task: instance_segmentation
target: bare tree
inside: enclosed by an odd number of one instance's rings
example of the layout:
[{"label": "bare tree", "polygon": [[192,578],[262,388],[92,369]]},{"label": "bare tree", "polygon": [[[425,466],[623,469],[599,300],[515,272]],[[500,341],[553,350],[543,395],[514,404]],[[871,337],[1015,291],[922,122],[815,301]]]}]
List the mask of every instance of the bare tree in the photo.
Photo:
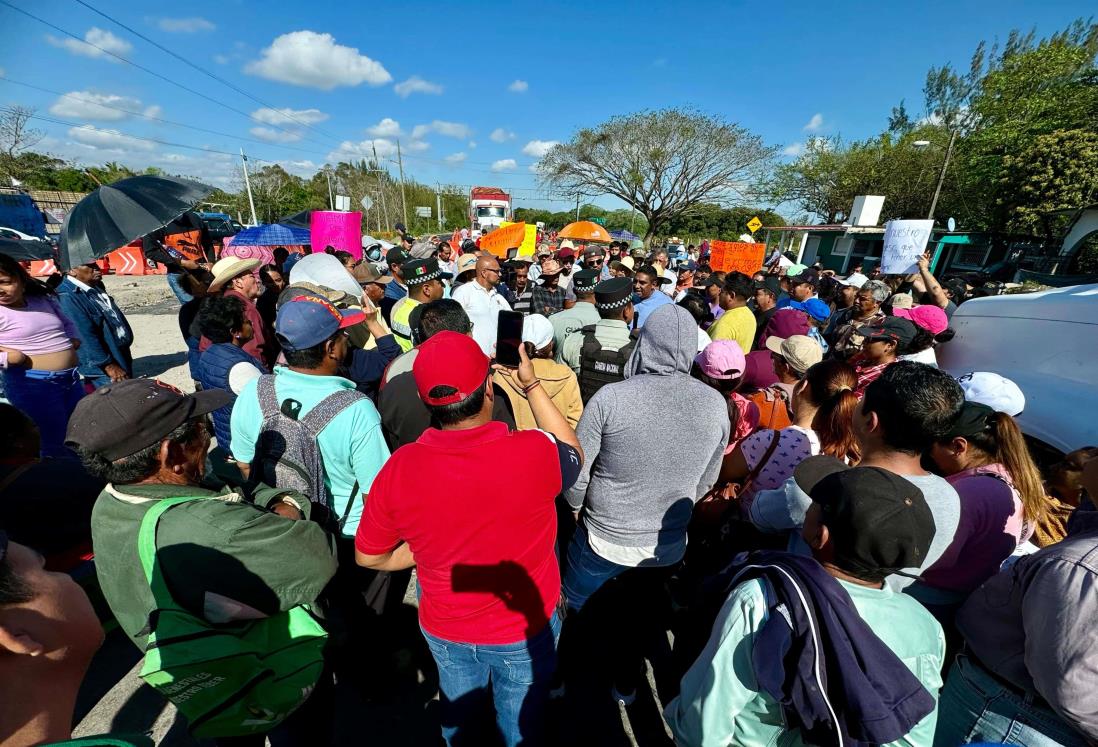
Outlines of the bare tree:
[{"label": "bare tree", "polygon": [[17,160],[20,154],[39,143],[45,134],[41,131],[31,128],[29,122],[37,110],[19,105],[0,109],[0,169],[12,179],[20,176]]},{"label": "bare tree", "polygon": [[648,221],[646,240],[660,233],[670,220],[687,215],[701,203],[735,201],[735,196],[750,191],[771,165],[777,148],[765,146],[762,138],[735,124],[693,110],[667,109],[615,117],[595,128],[579,130],[570,142],[555,146],[541,161],[538,178],[544,186],[566,194],[611,194],[634,206]]}]

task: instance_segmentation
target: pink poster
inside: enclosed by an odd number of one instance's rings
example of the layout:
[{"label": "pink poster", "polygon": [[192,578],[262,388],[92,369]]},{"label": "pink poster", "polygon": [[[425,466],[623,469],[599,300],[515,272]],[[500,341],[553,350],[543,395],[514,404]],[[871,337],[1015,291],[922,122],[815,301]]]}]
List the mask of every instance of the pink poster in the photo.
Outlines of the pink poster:
[{"label": "pink poster", "polygon": [[349,252],[357,259],[361,259],[362,252],[361,241],[361,212],[313,211],[310,218],[311,246],[313,253],[322,253],[327,246]]}]

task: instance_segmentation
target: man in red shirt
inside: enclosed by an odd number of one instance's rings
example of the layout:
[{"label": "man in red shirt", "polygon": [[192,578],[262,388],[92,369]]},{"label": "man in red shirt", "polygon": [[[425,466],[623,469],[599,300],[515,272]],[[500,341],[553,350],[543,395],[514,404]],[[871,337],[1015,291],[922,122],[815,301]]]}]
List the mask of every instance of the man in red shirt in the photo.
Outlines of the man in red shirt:
[{"label": "man in red shirt", "polygon": [[[555,497],[574,483],[582,466],[582,450],[575,434],[539,383],[525,349],[520,348],[520,367],[503,370],[527,396],[539,430],[513,431],[492,419],[491,363],[471,336],[443,330],[420,345],[412,370],[420,397],[441,429],[429,428],[414,442],[397,449],[374,480],[356,538],[357,563],[376,570],[395,571],[416,565],[420,592],[419,621],[439,670],[443,736],[447,743],[483,744],[491,739],[471,736],[491,698],[506,745],[539,745],[544,739],[544,712],[555,667],[560,621],[556,611],[560,595],[560,577],[554,549],[556,530]],[[438,475],[451,476],[447,483],[439,482]]]}]

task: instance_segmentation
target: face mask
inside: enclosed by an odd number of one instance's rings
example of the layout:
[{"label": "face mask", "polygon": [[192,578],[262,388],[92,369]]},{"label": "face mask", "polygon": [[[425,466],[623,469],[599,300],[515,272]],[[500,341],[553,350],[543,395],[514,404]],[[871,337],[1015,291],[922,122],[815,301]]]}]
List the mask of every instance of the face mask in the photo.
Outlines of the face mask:
[{"label": "face mask", "polygon": [[381,260],[381,251],[380,247],[375,247],[367,250],[366,255],[367,259],[372,262],[377,262]]}]

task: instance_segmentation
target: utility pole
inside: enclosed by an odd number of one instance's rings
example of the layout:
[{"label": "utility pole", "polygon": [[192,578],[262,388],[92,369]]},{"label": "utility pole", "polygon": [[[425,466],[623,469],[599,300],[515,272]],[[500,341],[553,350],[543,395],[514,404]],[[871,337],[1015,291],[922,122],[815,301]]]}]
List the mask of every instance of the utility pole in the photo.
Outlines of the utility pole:
[{"label": "utility pole", "polygon": [[330,168],[325,168],[325,172],[327,181],[329,196],[330,210],[335,210],[334,205],[332,189]]},{"label": "utility pole", "polygon": [[937,203],[951,157],[957,134],[956,128],[951,134],[944,162],[942,168],[927,216],[928,219],[933,219]]},{"label": "utility pole", "polygon": [[[387,232],[388,230],[388,217],[387,210],[385,206],[384,191],[384,185],[382,182],[382,175],[383,171],[380,168],[380,164],[377,157],[376,146],[372,145],[374,164],[374,169],[378,176],[378,183],[380,202],[380,210],[385,213],[385,222]],[[379,234],[381,230],[380,215],[379,212]]]},{"label": "utility pole", "polygon": [[240,152],[242,160],[243,170],[251,216],[251,222],[253,226],[258,225],[252,192],[250,185],[250,179],[247,164],[248,160],[241,147]]},{"label": "utility pole", "polygon": [[403,170],[402,161],[401,148],[399,138],[396,142],[398,151],[398,165],[401,182],[401,192],[403,212],[404,222],[406,229],[408,225],[408,217],[406,200],[404,174]]},{"label": "utility pole", "polygon": [[443,229],[443,217],[442,213],[441,190],[440,184],[436,182],[436,195],[437,217],[438,230],[441,232]]},{"label": "utility pole", "polygon": [[580,221],[580,196],[577,192],[576,199],[576,221]]}]

